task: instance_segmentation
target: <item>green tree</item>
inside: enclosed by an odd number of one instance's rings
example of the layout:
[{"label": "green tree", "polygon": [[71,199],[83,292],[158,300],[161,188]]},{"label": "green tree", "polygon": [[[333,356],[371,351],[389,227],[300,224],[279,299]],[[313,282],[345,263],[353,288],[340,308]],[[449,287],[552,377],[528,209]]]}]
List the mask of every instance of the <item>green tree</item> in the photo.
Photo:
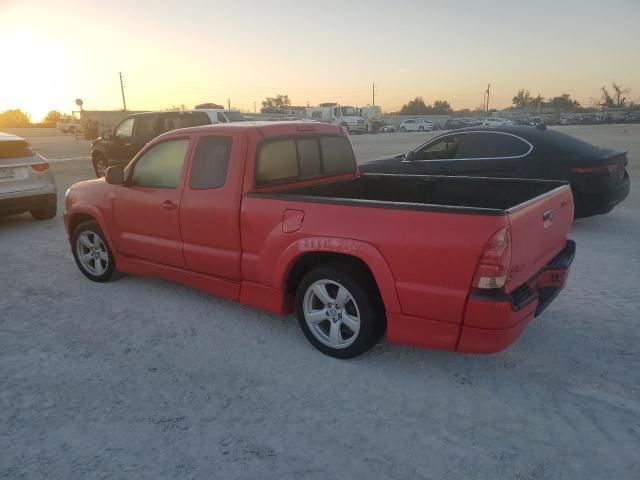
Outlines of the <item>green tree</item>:
[{"label": "green tree", "polygon": [[524,108],[528,107],[532,104],[533,100],[529,91],[524,89],[520,89],[517,94],[513,97],[512,102],[513,105],[518,108]]},{"label": "green tree", "polygon": [[576,100],[571,99],[570,94],[564,93],[565,94],[551,98],[545,105],[556,110],[561,111],[571,111],[580,108],[580,103]]},{"label": "green tree", "polygon": [[291,102],[288,95],[280,95],[280,94],[274,97],[268,97],[262,101],[262,111],[280,112],[291,106]]},{"label": "green tree", "polygon": [[58,121],[62,118],[62,114],[59,111],[55,110],[50,110],[44,119],[43,123],[55,126]]},{"label": "green tree", "polygon": [[404,115],[421,115],[430,113],[429,107],[425,103],[422,97],[417,97],[410,101],[406,104],[400,109],[399,114]]},{"label": "green tree", "polygon": [[25,127],[31,125],[31,119],[30,115],[26,113],[19,109],[12,109],[0,113],[0,127]]},{"label": "green tree", "polygon": [[431,109],[433,114],[448,114],[452,113],[453,109],[452,110],[451,106],[448,101],[444,100],[435,100]]}]

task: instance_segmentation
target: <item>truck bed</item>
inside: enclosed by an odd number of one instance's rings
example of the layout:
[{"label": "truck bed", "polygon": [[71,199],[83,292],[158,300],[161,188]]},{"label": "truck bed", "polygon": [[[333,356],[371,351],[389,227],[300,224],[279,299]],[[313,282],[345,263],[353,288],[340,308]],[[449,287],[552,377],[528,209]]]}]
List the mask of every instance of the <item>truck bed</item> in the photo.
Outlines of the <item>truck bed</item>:
[{"label": "truck bed", "polygon": [[475,213],[487,215],[502,215],[511,213],[542,197],[549,195],[568,184],[562,181],[471,177],[456,177],[420,175],[364,174],[356,178],[327,184],[280,190],[260,195],[283,197],[297,197],[302,200],[335,203],[345,203],[374,206],[380,208],[403,208],[468,213]]}]

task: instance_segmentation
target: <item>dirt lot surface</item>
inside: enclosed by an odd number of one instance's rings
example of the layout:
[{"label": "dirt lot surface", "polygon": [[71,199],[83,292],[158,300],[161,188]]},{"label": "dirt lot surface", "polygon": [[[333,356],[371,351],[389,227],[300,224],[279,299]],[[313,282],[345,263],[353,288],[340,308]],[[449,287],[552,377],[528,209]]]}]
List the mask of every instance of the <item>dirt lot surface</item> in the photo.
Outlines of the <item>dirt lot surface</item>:
[{"label": "dirt lot surface", "polygon": [[[278,317],[164,281],[128,276],[104,285],[90,282],[75,268],[60,215],[51,221],[35,222],[28,215],[0,218],[0,478],[15,479],[364,479],[640,479],[640,210],[640,126],[613,125],[562,129],[597,144],[629,150],[632,194],[610,214],[576,221],[571,235],[579,244],[568,287],[512,348],[495,356],[473,356],[380,344],[372,352],[352,361],[340,361],[321,355],[307,343],[292,317]],[[87,158],[88,142],[54,132],[24,133],[42,154],[54,160],[53,169],[59,189],[60,213],[65,189],[74,182],[93,177]],[[353,137],[361,160],[403,151],[432,134],[383,134]]]}]

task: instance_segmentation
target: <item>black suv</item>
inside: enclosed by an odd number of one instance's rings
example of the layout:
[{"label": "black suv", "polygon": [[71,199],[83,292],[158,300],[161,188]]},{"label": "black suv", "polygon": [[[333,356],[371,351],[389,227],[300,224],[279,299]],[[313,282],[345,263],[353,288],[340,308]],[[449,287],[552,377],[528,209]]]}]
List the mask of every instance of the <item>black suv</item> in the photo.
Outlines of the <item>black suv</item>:
[{"label": "black suv", "polygon": [[107,167],[117,165],[124,167],[144,145],[157,136],[165,132],[176,129],[209,124],[217,122],[211,120],[209,113],[205,111],[169,111],[165,112],[148,112],[130,115],[123,119],[111,134],[105,134],[91,143],[91,158],[97,177],[102,177]]}]

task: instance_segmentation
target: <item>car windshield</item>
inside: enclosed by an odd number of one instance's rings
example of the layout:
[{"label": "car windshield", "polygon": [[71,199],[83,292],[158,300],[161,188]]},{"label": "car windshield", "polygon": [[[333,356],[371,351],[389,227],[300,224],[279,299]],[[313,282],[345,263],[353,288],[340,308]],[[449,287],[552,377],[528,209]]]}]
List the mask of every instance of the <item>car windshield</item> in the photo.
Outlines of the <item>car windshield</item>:
[{"label": "car windshield", "polygon": [[355,108],[351,107],[341,107],[341,115],[344,116],[357,116],[358,114]]},{"label": "car windshield", "polygon": [[246,121],[245,117],[240,112],[232,111],[228,111],[224,112],[224,114],[228,119],[231,122],[241,122]]}]

